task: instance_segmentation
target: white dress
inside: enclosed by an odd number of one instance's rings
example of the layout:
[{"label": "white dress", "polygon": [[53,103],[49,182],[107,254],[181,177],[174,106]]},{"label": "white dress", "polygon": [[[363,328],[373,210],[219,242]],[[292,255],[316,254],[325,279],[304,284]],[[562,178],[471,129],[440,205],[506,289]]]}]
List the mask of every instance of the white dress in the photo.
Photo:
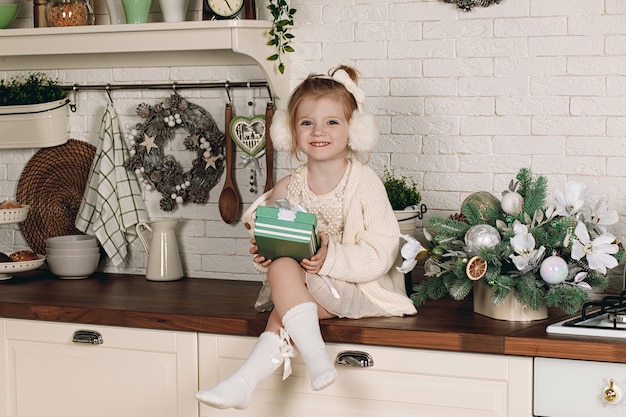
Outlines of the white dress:
[{"label": "white dress", "polygon": [[[344,224],[343,211],[344,192],[351,170],[352,164],[349,160],[344,176],[333,190],[323,195],[315,194],[308,185],[306,165],[299,167],[291,176],[287,189],[287,197],[292,206],[298,204],[311,213],[317,214],[318,231],[326,233],[329,239],[337,243],[341,242]],[[331,313],[339,317],[352,318],[358,318],[374,316],[387,316],[388,312],[374,305],[369,300],[361,290],[358,283],[353,283],[313,274],[306,273],[306,280],[309,290],[318,303]]]}]

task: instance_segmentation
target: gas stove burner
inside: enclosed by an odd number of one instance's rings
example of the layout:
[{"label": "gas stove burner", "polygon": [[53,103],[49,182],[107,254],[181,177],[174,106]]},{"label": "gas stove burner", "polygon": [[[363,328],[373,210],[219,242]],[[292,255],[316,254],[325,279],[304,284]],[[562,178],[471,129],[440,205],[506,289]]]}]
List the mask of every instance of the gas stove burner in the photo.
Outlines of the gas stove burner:
[{"label": "gas stove burner", "polygon": [[602,300],[589,302],[583,306],[580,316],[549,325],[545,330],[549,333],[554,333],[570,335],[575,335],[626,338],[626,290],[619,295],[605,296]]},{"label": "gas stove burner", "polygon": [[607,318],[610,322],[619,323],[626,323],[626,313],[622,312],[618,313],[610,312],[612,313],[608,313]]},{"label": "gas stove burner", "polygon": [[[626,291],[623,291],[617,296],[612,295],[604,297],[601,301],[593,301],[583,304],[582,313],[581,317],[583,320],[589,317],[593,317],[600,314],[608,313],[612,313],[614,318],[620,315],[626,314]],[[589,310],[595,307],[599,307],[599,310],[589,311]]]}]

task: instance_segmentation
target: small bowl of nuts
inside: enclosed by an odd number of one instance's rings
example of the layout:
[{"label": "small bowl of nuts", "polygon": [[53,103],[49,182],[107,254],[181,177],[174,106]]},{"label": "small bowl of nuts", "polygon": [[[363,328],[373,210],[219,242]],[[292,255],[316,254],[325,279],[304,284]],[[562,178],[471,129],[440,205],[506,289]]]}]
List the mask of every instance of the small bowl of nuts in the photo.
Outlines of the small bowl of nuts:
[{"label": "small bowl of nuts", "polygon": [[48,1],[46,8],[46,14],[48,25],[54,27],[78,26],[93,25],[95,21],[94,13],[88,0],[58,0],[56,1]]}]

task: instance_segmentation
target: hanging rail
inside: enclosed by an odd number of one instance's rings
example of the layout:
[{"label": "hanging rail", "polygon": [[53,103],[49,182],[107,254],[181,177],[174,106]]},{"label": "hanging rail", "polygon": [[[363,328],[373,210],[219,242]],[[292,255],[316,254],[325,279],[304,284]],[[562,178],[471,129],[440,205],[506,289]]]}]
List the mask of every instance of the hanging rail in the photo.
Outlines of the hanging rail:
[{"label": "hanging rail", "polygon": [[222,88],[229,92],[230,89],[239,88],[266,88],[271,102],[273,99],[272,92],[267,81],[257,81],[235,82],[226,81],[224,82],[213,82],[181,83],[176,82],[164,83],[127,84],[115,84],[111,83],[101,84],[81,84],[77,83],[70,85],[61,85],[63,89],[75,92],[79,90],[103,90],[109,92],[115,90],[125,90],[160,89],[162,90],[171,89],[175,91],[181,89],[209,89]]}]

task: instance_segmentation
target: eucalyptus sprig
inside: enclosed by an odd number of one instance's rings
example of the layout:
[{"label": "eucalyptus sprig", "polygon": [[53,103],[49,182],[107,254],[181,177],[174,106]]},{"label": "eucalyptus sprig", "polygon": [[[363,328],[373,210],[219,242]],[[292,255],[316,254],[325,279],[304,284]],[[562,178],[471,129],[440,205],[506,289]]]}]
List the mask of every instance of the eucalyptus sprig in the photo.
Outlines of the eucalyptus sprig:
[{"label": "eucalyptus sprig", "polygon": [[289,43],[294,39],[294,35],[290,33],[290,29],[294,24],[294,16],[297,10],[289,6],[287,0],[270,0],[267,9],[271,12],[273,19],[272,27],[269,32],[271,39],[266,45],[275,46],[277,52],[266,59],[270,61],[278,61],[278,69],[281,74],[284,74],[285,66],[281,59],[284,53],[294,52],[294,48]]}]

